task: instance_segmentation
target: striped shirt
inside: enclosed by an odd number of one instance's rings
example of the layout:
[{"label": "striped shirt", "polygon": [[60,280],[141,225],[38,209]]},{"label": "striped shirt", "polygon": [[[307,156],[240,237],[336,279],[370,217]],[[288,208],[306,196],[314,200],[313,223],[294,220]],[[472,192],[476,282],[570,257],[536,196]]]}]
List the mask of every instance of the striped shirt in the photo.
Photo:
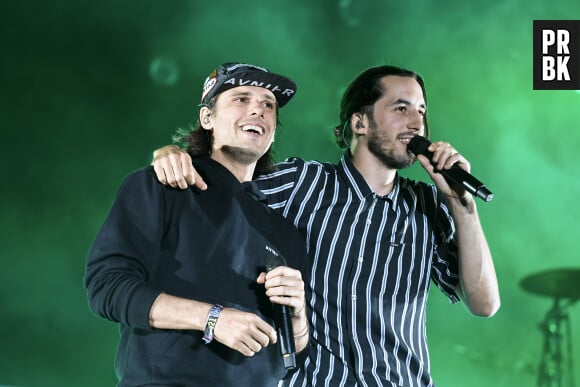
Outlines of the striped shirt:
[{"label": "striped shirt", "polygon": [[434,386],[430,371],[425,322],[426,302],[431,279],[453,303],[459,301],[453,289],[458,282],[458,274],[454,224],[448,209],[441,201],[435,186],[410,180],[397,175],[393,190],[386,196],[376,195],[353,165],[348,151],[337,164],[323,163],[292,158],[280,164],[277,172],[259,178],[256,182],[268,199],[269,206],[278,210],[306,235],[311,269],[311,280],[307,287],[307,299],[311,308],[311,324],[312,338],[309,357],[302,368],[283,384],[290,386]]}]

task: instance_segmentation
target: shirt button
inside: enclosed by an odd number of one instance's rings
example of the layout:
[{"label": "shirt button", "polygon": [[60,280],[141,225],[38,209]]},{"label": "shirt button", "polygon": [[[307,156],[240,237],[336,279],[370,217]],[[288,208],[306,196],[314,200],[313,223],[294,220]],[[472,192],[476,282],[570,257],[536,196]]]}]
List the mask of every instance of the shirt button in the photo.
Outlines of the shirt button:
[{"label": "shirt button", "polygon": [[358,259],[358,262],[361,263],[363,262],[363,258],[361,255]]},{"label": "shirt button", "polygon": [[356,301],[357,297],[356,294],[353,294],[351,297],[352,301]]},{"label": "shirt button", "polygon": [[371,224],[371,219],[369,218],[366,219],[366,224],[369,225]]}]

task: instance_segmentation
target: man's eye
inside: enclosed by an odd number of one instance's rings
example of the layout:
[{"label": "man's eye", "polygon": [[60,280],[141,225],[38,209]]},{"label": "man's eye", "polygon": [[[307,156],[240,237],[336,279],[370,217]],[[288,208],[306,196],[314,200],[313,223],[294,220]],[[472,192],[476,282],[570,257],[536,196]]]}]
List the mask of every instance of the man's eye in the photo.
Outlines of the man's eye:
[{"label": "man's eye", "polygon": [[263,104],[266,108],[271,109],[273,109],[275,106],[275,104],[270,102],[264,102],[264,104]]},{"label": "man's eye", "polygon": [[399,106],[395,109],[402,112],[408,111],[407,110],[406,106]]},{"label": "man's eye", "polygon": [[247,101],[247,98],[245,97],[239,97],[234,100],[237,102],[242,102],[242,103]]}]

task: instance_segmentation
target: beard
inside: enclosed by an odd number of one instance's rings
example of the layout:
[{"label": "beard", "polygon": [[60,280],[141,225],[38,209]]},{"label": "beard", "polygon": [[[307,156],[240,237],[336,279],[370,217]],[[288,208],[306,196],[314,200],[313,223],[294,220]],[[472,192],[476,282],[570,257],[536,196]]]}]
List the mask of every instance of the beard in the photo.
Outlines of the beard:
[{"label": "beard", "polygon": [[221,149],[222,153],[229,158],[234,161],[244,164],[251,164],[256,162],[264,154],[259,152],[244,148],[224,145]]},{"label": "beard", "polygon": [[403,154],[398,154],[396,149],[391,141],[380,136],[375,124],[371,122],[367,136],[368,148],[371,153],[381,161],[384,165],[390,169],[394,169],[398,170],[409,167],[415,162],[416,158],[414,154],[408,150]]}]

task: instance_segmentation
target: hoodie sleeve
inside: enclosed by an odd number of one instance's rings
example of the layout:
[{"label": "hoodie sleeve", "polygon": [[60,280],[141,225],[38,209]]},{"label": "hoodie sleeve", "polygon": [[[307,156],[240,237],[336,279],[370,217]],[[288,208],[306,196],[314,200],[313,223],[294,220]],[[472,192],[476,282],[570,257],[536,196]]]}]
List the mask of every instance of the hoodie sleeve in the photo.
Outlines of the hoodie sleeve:
[{"label": "hoodie sleeve", "polygon": [[106,219],[89,250],[86,262],[84,285],[88,294],[89,306],[94,313],[112,321],[121,323],[137,328],[149,329],[149,312],[153,302],[161,292],[150,285],[149,280],[157,262],[164,228],[164,187],[152,176],[151,166],[137,171],[129,175],[122,184]]}]

